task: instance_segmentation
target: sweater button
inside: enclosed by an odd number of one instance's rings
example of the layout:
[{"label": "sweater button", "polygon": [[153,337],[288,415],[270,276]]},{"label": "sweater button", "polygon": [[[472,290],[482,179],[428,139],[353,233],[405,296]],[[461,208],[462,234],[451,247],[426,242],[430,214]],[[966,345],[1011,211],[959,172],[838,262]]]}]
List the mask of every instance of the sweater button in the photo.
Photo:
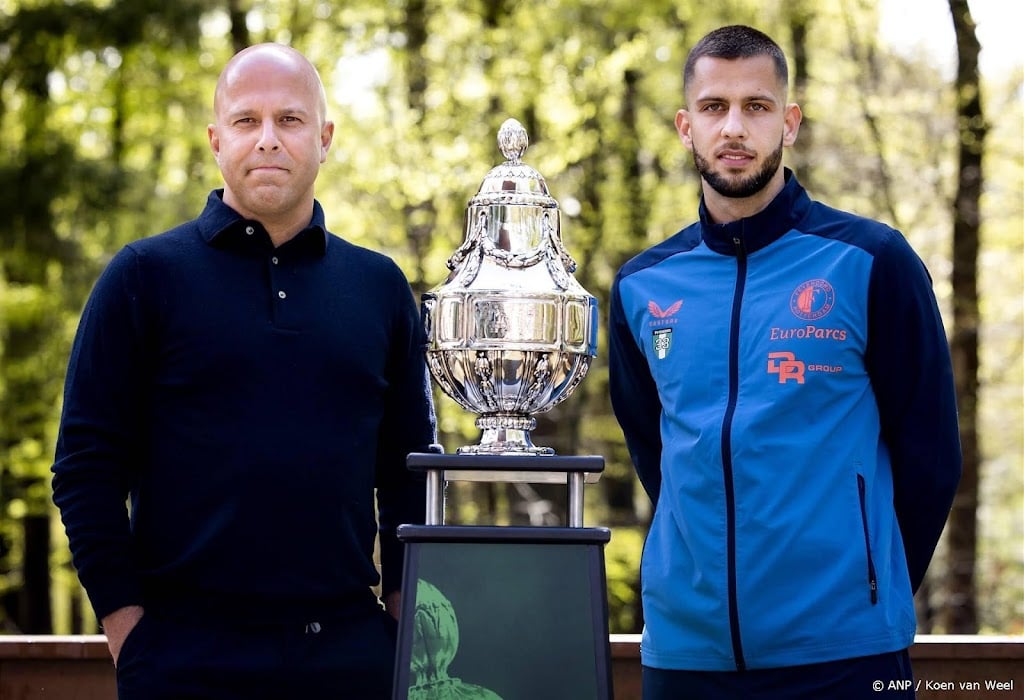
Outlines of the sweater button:
[{"label": "sweater button", "polygon": [[285,299],[286,297],[287,296],[285,291],[279,291],[278,293],[278,297],[282,299]]},{"label": "sweater button", "polygon": [[255,231],[254,227],[252,226],[246,226],[245,231],[246,235],[253,235]]}]

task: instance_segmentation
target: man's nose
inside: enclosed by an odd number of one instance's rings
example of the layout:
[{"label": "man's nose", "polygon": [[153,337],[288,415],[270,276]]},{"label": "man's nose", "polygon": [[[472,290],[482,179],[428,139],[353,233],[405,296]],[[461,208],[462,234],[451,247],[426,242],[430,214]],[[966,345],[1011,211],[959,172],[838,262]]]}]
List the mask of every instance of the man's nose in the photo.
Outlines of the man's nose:
[{"label": "man's nose", "polygon": [[746,133],[745,121],[743,115],[742,108],[738,107],[733,107],[729,109],[722,127],[722,133],[725,138],[740,138],[745,137]]},{"label": "man's nose", "polygon": [[278,150],[280,146],[280,142],[276,132],[276,124],[272,121],[266,121],[261,125],[260,137],[256,147],[262,151],[274,151]]}]

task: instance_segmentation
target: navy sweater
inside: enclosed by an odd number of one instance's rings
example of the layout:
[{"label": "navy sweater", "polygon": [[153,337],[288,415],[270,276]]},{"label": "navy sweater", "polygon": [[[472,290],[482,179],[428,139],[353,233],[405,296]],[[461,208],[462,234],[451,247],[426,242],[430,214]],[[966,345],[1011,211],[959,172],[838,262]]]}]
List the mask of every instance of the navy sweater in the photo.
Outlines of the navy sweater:
[{"label": "navy sweater", "polygon": [[76,568],[99,618],[129,603],[297,621],[374,603],[369,588],[381,581],[372,558],[377,525],[373,498],[377,493],[384,593],[399,589],[402,563],[396,525],[423,521],[425,498],[422,479],[405,468],[406,453],[426,450],[436,435],[418,308],[405,277],[389,258],[346,242],[325,230],[322,207],[315,203],[309,228],[276,249],[260,223],[242,219],[215,191],[200,217],[168,232],[130,244],[113,257],[85,307],[70,358],[53,478],[54,498],[66,527]]}]

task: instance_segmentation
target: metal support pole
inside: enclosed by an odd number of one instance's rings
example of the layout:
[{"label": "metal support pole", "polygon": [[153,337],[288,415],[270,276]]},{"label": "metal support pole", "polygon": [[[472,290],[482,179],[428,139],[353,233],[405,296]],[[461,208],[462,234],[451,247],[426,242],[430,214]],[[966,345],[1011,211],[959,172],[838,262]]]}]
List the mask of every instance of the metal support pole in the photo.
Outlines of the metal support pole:
[{"label": "metal support pole", "polygon": [[569,527],[583,527],[583,502],[584,472],[567,472],[568,496],[568,523]]},{"label": "metal support pole", "polygon": [[443,525],[444,521],[444,509],[442,476],[443,470],[439,469],[428,469],[426,477],[426,506],[425,525]]}]

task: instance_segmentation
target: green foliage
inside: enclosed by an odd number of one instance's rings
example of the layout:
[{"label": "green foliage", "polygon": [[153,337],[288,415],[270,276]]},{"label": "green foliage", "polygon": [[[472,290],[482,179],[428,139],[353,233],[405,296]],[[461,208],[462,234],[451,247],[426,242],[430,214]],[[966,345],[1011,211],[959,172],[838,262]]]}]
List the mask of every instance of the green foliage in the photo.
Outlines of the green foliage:
[{"label": "green foliage", "polygon": [[1024,634],[1024,599],[1019,582],[1024,581],[1024,558],[1021,551],[1024,533],[1024,433],[1021,429],[1021,388],[1024,384],[1024,305],[1019,294],[1024,285],[1024,161],[1018,149],[1000,157],[1004,147],[1014,143],[1019,150],[1024,112],[1021,87],[1024,83],[1024,68],[987,87],[991,127],[988,142],[994,145],[986,155],[986,186],[982,202],[982,250],[978,273],[982,320],[981,331],[980,413],[982,465],[979,501],[979,533],[978,607],[983,633]]},{"label": "green foliage", "polygon": [[614,529],[612,537],[605,550],[605,561],[608,584],[609,616],[609,626],[611,634],[624,633],[639,633],[642,628],[642,615],[640,611],[640,597],[639,580],[636,574],[639,570],[644,538],[646,533],[645,529],[638,527],[620,527]]},{"label": "green foliage", "polygon": [[[132,192],[146,192],[145,199],[152,198],[154,178],[136,176],[124,158],[124,143],[131,135],[124,126],[136,109],[149,110],[149,104],[134,104],[126,92],[124,58],[146,41],[185,51],[199,36],[196,3],[132,2],[96,3],[34,3],[0,17],[0,147],[8,157],[0,161],[0,210],[6,212],[0,234],[0,513],[0,595],[6,601],[22,599],[11,607],[26,608],[26,596],[48,597],[48,591],[32,591],[20,574],[23,516],[50,513],[49,474],[70,334],[86,294],[111,247],[149,231],[153,216],[141,209],[121,210],[132,205]],[[131,234],[118,236],[119,223],[135,219]]]},{"label": "green foliage", "polygon": [[[239,45],[261,41],[289,42],[310,56],[325,80],[337,136],[317,187],[332,231],[394,256],[419,292],[437,285],[447,276],[446,259],[463,239],[465,206],[500,155],[494,138],[503,119],[514,116],[526,125],[532,144],[523,159],[543,174],[562,209],[563,241],[580,264],[577,278],[599,301],[601,328],[606,328],[608,289],[620,264],[694,219],[699,185],[671,123],[682,102],[680,72],[687,48],[709,28],[726,22],[752,22],[808,55],[806,82],[794,86],[807,118],[789,162],[818,199],[891,222],[904,231],[929,265],[943,309],[950,307],[950,201],[955,188],[955,95],[931,65],[890,55],[877,42],[874,3],[733,1],[712,5],[666,0],[407,1],[247,0],[234,15],[225,3],[203,1],[109,0],[0,2],[0,290],[0,595],[20,587],[19,515],[48,507],[48,476],[67,352],[81,306],[99,270],[120,245],[193,217],[219,178],[205,139],[217,70]],[[1009,632],[1022,616],[1024,559],[1020,551],[1022,492],[1022,311],[1020,302],[1022,245],[1021,75],[988,95],[995,118],[982,232],[982,431],[984,456],[980,583],[984,630]],[[539,419],[544,443],[607,459],[600,484],[588,486],[588,520],[613,526],[607,557],[613,630],[633,630],[638,622],[636,598],[639,554],[650,506],[636,481],[608,402],[603,331],[597,360],[576,395]],[[515,513],[515,492],[460,485],[453,493],[459,520],[486,522]],[[478,439],[472,418],[438,393],[439,420],[448,451]],[[79,594],[62,542],[55,542],[54,598],[60,612]],[[814,38],[813,46],[800,45],[802,22]]]}]

